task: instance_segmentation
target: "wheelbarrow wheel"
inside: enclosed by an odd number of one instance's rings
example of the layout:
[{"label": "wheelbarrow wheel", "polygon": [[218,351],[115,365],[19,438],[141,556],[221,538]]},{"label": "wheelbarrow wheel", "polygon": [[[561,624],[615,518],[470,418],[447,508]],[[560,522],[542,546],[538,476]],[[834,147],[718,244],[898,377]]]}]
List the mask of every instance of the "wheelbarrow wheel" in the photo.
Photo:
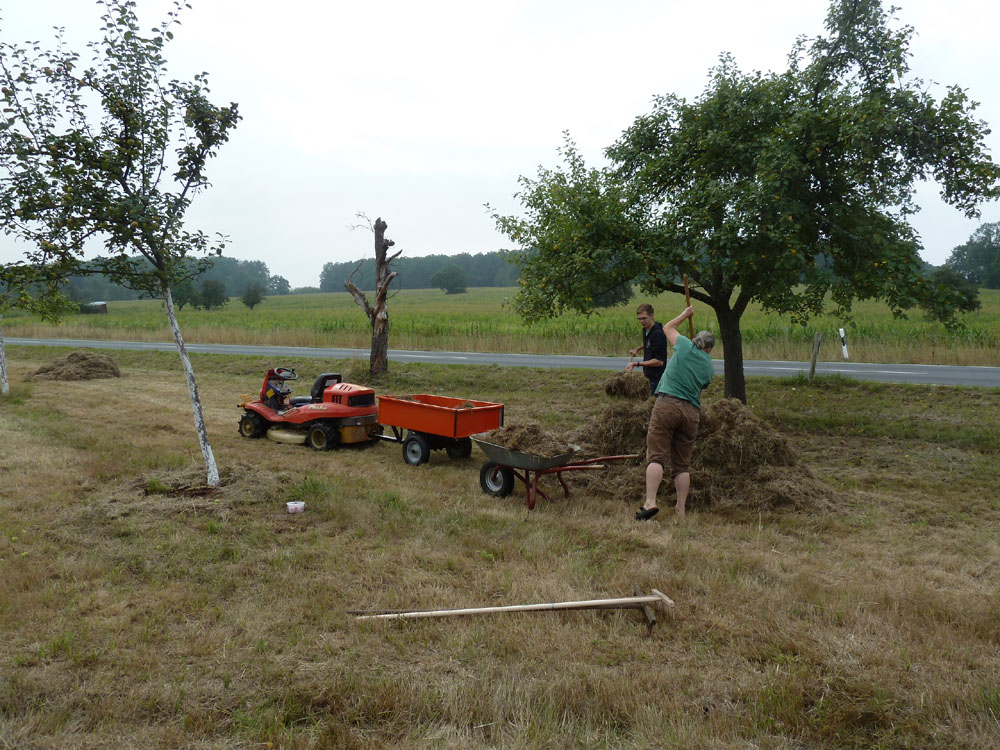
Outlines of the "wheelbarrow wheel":
[{"label": "wheelbarrow wheel", "polygon": [[430,447],[428,441],[423,435],[416,433],[411,433],[402,444],[403,459],[407,464],[415,466],[425,463],[429,460],[430,452]]},{"label": "wheelbarrow wheel", "polygon": [[460,438],[448,443],[445,448],[448,456],[453,459],[467,458],[471,455],[472,447],[472,442],[470,438]]},{"label": "wheelbarrow wheel", "polygon": [[480,484],[484,492],[495,497],[506,497],[513,491],[515,477],[513,472],[510,468],[499,465],[489,459],[483,464],[480,474]]}]

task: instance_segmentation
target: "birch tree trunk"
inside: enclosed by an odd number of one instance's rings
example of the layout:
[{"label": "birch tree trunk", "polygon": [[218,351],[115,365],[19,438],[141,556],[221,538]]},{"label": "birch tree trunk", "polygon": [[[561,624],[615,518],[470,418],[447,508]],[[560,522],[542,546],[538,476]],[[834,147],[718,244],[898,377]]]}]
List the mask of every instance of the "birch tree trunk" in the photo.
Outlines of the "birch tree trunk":
[{"label": "birch tree trunk", "polygon": [[212,449],[208,437],[193,368],[185,347],[176,316],[171,292],[169,287],[164,287],[164,300],[168,318],[187,381],[192,407],[195,427],[205,463],[208,486],[217,487],[221,484],[219,473]]},{"label": "birch tree trunk", "polygon": [[[5,346],[2,331],[2,327],[0,327],[0,389],[3,395],[9,395],[10,391],[5,352]],[[2,322],[2,315],[0,315],[0,322]]]},{"label": "birch tree trunk", "polygon": [[350,280],[354,273],[360,268],[360,264],[345,282],[345,287],[352,295],[369,319],[372,329],[369,369],[369,374],[373,377],[388,371],[388,339],[389,321],[387,307],[387,300],[390,284],[398,274],[391,270],[391,262],[400,255],[401,250],[389,256],[388,251],[395,243],[384,236],[388,224],[378,217],[373,226],[375,238],[376,275],[375,305],[370,304],[363,292]]}]

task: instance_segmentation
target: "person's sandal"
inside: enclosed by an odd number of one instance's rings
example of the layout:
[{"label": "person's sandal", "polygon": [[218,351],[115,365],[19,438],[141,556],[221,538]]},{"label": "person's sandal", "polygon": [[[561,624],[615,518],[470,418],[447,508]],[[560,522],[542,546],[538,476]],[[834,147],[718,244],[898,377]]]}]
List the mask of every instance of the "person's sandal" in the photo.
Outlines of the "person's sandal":
[{"label": "person's sandal", "polygon": [[654,516],[659,512],[659,507],[653,507],[655,508],[647,509],[643,508],[635,514],[635,519],[638,521],[645,521],[650,519]]}]

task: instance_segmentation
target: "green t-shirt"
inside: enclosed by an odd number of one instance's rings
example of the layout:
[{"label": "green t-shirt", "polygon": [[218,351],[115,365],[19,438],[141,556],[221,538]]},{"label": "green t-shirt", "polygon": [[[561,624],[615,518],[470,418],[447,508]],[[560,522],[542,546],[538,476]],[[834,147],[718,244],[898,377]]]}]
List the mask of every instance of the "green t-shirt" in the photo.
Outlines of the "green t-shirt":
[{"label": "green t-shirt", "polygon": [[693,345],[690,339],[679,334],[674,349],[674,354],[669,360],[656,392],[673,396],[689,402],[700,409],[700,392],[709,385],[714,375],[714,368],[711,356]]}]

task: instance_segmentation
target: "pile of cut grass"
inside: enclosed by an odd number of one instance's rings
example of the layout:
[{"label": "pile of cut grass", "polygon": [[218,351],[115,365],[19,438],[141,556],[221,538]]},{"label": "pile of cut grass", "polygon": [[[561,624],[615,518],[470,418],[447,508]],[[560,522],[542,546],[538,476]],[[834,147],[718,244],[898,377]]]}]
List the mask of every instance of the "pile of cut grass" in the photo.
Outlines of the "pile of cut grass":
[{"label": "pile of cut grass", "polygon": [[76,351],[40,367],[30,375],[30,379],[68,381],[85,380],[120,377],[120,371],[116,362],[109,356],[97,353],[84,351]]},{"label": "pile of cut grass", "polygon": [[[709,510],[724,510],[741,507],[757,511],[784,507],[817,509],[829,506],[833,499],[830,490],[814,478],[809,468],[797,462],[793,451],[785,437],[736,399],[722,399],[705,405],[691,460],[692,486],[687,507]],[[631,504],[643,496],[646,434],[655,398],[641,402],[631,401],[611,403],[576,435],[589,456],[614,456],[638,454],[636,459],[609,463],[603,472],[587,472],[573,476],[577,486],[592,494],[625,499]],[[661,495],[673,493],[672,483],[668,481],[661,486]]]}]

